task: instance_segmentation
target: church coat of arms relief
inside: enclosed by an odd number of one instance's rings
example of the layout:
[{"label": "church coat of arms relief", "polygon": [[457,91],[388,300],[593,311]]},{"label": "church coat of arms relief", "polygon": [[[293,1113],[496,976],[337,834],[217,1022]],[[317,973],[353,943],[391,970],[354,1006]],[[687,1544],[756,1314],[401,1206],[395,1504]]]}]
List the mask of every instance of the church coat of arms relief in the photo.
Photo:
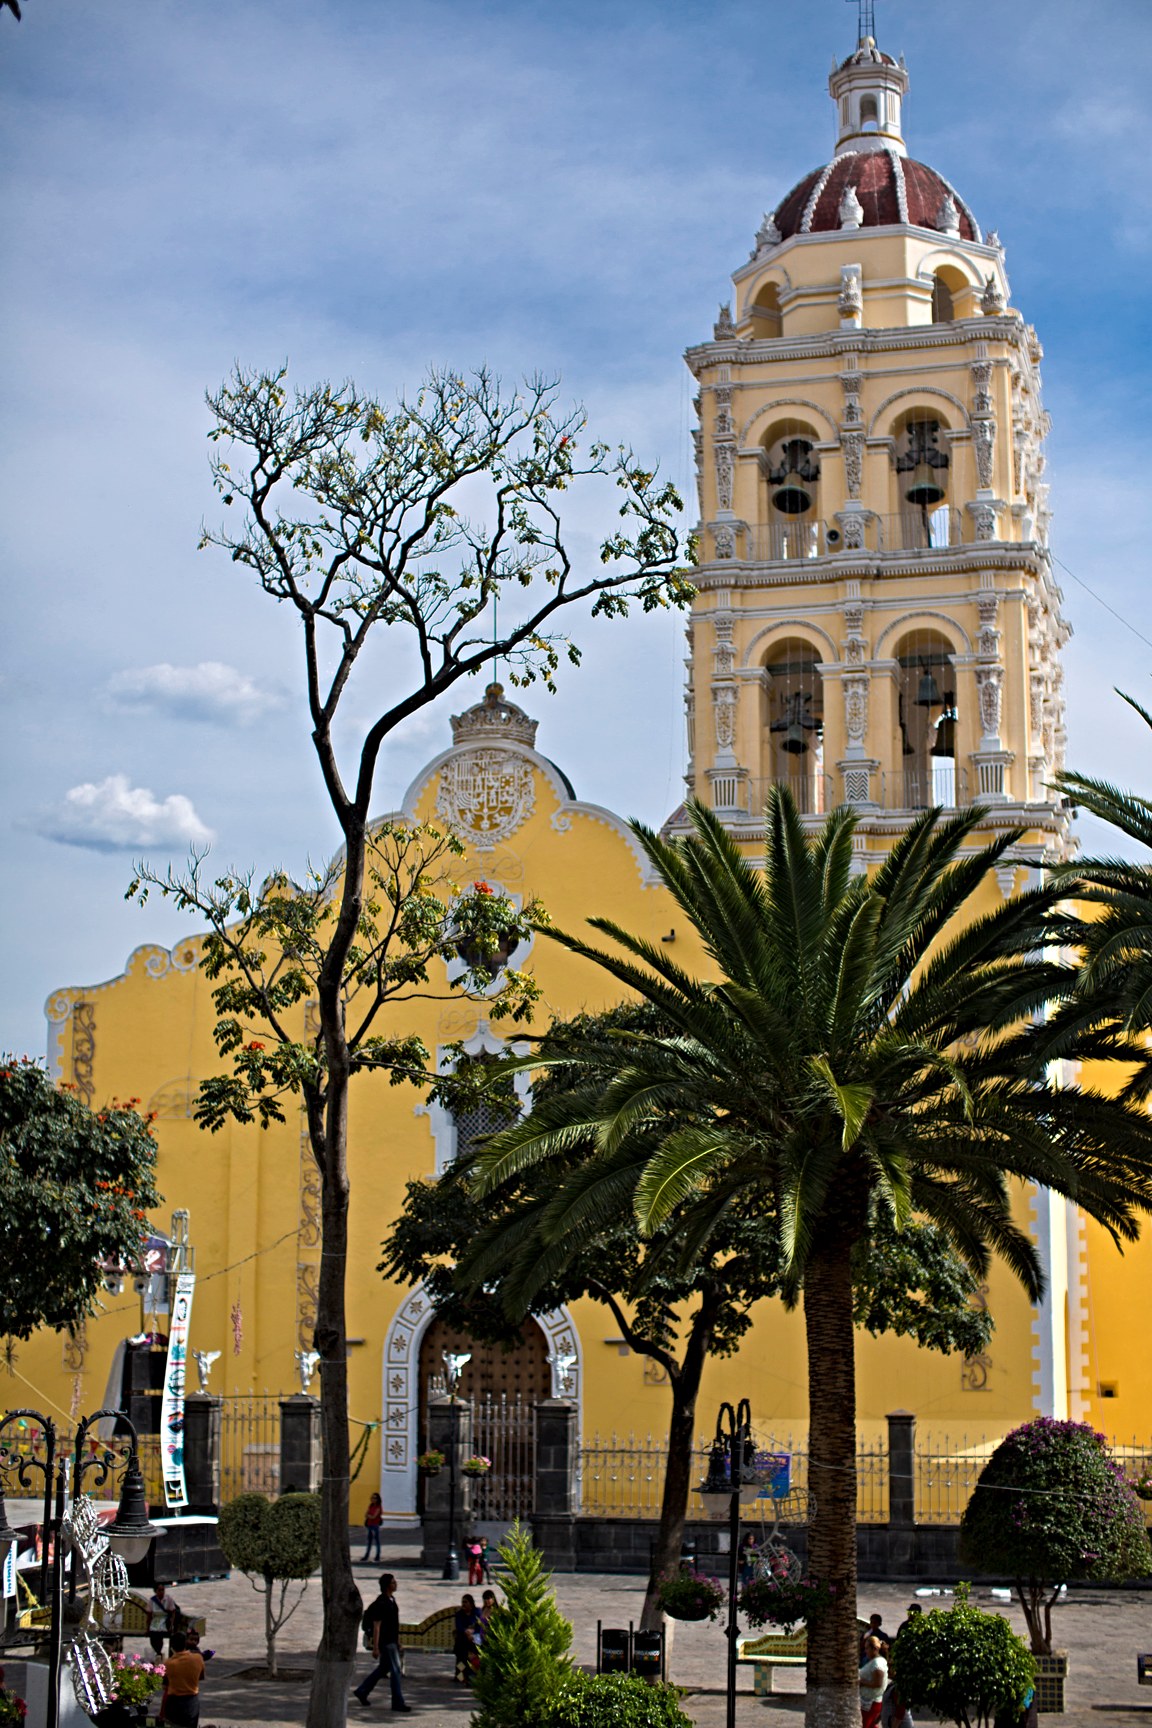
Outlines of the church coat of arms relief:
[{"label": "church coat of arms relief", "polygon": [[516,752],[492,747],[480,747],[459,752],[446,761],[441,770],[436,813],[480,852],[493,850],[531,815],[536,800],[532,764]]}]

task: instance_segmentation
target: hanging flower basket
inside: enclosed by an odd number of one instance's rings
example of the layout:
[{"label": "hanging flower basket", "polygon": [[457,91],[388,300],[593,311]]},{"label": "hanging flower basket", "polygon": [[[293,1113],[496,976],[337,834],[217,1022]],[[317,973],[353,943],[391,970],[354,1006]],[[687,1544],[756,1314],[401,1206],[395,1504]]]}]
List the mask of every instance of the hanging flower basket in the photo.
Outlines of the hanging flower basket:
[{"label": "hanging flower basket", "polygon": [[1145,1501],[1152,1501],[1152,1474],[1145,1473],[1133,1483],[1134,1491],[1138,1497]]},{"label": "hanging flower basket", "polygon": [[439,1474],[445,1463],[445,1455],[438,1451],[427,1451],[417,1457],[417,1466],[420,1473],[426,1477],[432,1477]]},{"label": "hanging flower basket", "polygon": [[832,1603],[835,1593],[834,1586],[809,1578],[791,1580],[783,1576],[757,1576],[741,1589],[739,1604],[741,1611],[753,1625],[775,1624],[790,1632],[798,1623],[806,1622],[814,1614],[826,1610]]},{"label": "hanging flower basket", "polygon": [[464,1474],[473,1477],[481,1477],[487,1474],[491,1468],[491,1459],[479,1454],[471,1456],[464,1460],[461,1467]]},{"label": "hanging flower basket", "polygon": [[713,1620],[725,1601],[726,1591],[718,1580],[689,1568],[682,1569],[662,1575],[658,1582],[658,1598],[662,1609],[670,1618],[685,1621]]},{"label": "hanging flower basket", "polygon": [[[0,1724],[6,1725],[13,1724],[22,1728],[27,1714],[27,1706],[23,1698],[0,1684]],[[0,1668],[0,1683],[3,1679],[3,1668]]]}]

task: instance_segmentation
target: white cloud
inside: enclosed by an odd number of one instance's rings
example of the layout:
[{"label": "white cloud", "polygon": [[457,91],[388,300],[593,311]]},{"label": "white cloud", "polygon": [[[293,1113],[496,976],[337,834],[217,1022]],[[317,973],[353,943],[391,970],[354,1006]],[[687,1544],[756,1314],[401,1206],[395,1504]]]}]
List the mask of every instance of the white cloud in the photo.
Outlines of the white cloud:
[{"label": "white cloud", "polygon": [[179,720],[248,725],[266,712],[284,705],[281,694],[261,687],[254,679],[232,666],[218,661],[205,661],[193,666],[174,666],[166,662],[121,672],[110,678],[106,691],[111,704],[121,710],[157,712]]},{"label": "white cloud", "polygon": [[69,790],[59,804],[40,813],[33,826],[41,836],[64,844],[108,852],[153,848],[180,848],[207,845],[214,837],[212,831],[200,820],[189,797],[177,793],[159,800],[149,788],[132,787],[126,774],[114,774],[98,783],[83,783]]}]

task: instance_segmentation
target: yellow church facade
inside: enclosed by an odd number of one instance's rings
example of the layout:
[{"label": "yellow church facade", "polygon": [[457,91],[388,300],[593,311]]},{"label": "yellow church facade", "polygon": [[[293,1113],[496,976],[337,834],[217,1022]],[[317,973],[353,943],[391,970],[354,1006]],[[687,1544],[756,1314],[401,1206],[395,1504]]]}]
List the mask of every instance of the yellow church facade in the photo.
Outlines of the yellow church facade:
[{"label": "yellow church facade", "polygon": [[[1009,895],[1068,851],[1068,814],[1049,786],[1065,748],[1060,650],[1068,634],[1048,557],[1039,340],[1012,303],[1003,249],[945,180],[907,155],[901,130],[908,71],[867,39],[831,76],[836,152],[765,217],[711,336],[686,356],[699,390],[700,563],[689,634],[687,783],[756,857],[765,785],[786,780],[811,824],[841,802],[857,809],[858,868],[873,865],[919,809],[983,804],[985,831],[1024,831],[988,894]],[[198,1272],[191,1345],[221,1354],[212,1390],[293,1390],[297,1352],[309,1349],[319,1251],[317,1186],[303,1122],[202,1132],[192,1118],[199,1080],[218,1069],[210,988],[195,934],[171,950],[142,946],[107,984],[61,989],[48,1001],[48,1062],[91,1103],[133,1096],[155,1114],[165,1208],[188,1210]],[[986,1291],[997,1329],[986,1357],[938,1358],[899,1340],[858,1339],[860,1430],[877,1437],[886,1412],[901,1406],[954,1445],[997,1436],[1036,1412],[1089,1419],[1118,1438],[1152,1433],[1152,1373],[1126,1341],[1152,1287],[1152,1249],[1144,1241],[1123,1258],[1065,1202],[1020,1196],[1049,1276],[1049,1296],[1034,1310],[999,1267]],[[453,742],[412,783],[402,814],[455,828],[468,850],[459,873],[544,905],[561,929],[604,915],[695,962],[688,935],[621,817],[581,798],[536,742],[536,722],[495,690],[453,721]],[[374,1268],[409,1179],[434,1177],[456,1154],[462,1124],[412,1092],[363,1075],[351,1097],[348,1319],[351,1417],[376,1426],[359,1482],[380,1489],[390,1521],[415,1518],[422,1403],[434,1318],[424,1293],[386,1284]],[[607,1309],[587,1300],[539,1319],[552,1392],[564,1357],[583,1436],[662,1433],[669,1391],[620,1340]],[[750,1395],[761,1435],[802,1438],[807,1422],[802,1322],[765,1303],[736,1358],[710,1363],[701,1397],[702,1427],[719,1399]],[[139,1323],[131,1297],[111,1297],[79,1339],[37,1335],[0,1380],[5,1407],[41,1400],[59,1410],[95,1408],[112,1388],[117,1348]],[[435,1051],[495,1052],[511,1037],[479,1002],[455,995],[445,966],[440,998],[405,1005],[403,1025]],[[542,985],[541,1019],[608,1007],[617,998],[608,978],[542,936],[514,956]]]}]

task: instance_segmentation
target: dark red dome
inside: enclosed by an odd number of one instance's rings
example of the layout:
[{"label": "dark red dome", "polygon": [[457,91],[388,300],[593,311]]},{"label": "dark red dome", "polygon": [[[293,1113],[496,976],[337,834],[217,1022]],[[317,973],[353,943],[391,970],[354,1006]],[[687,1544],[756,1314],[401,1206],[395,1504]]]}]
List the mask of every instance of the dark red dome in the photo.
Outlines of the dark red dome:
[{"label": "dark red dome", "polygon": [[853,188],[863,210],[862,227],[907,224],[936,231],[943,202],[950,196],[956,205],[961,238],[979,242],[981,232],[966,204],[941,176],[925,165],[900,155],[896,150],[844,152],[827,165],[810,173],[787,195],[773,215],[782,240],[803,233],[840,230],[840,204],[848,187]]}]

